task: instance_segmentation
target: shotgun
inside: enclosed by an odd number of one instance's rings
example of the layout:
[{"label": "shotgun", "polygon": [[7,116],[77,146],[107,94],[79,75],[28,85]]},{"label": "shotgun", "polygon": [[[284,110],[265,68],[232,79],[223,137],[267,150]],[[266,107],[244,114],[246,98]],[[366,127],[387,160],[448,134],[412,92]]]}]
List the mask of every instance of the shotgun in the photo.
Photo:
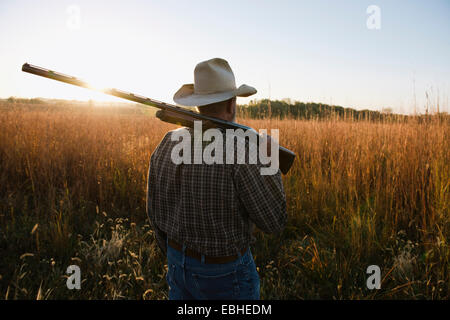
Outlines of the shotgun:
[{"label": "shotgun", "polygon": [[[250,130],[260,137],[255,130],[247,126],[200,114],[200,113],[188,110],[184,108],[162,102],[139,95],[111,88],[105,89],[97,88],[78,78],[26,63],[22,67],[22,71],[47,78],[81,87],[86,88],[142,104],[160,109],[156,114],[159,119],[163,121],[183,126],[190,127],[194,127],[194,121],[201,121],[208,126],[214,126],[226,129],[241,129],[245,131]],[[280,169],[283,174],[287,173],[291,167],[296,156],[294,152],[279,145],[279,163]]]}]

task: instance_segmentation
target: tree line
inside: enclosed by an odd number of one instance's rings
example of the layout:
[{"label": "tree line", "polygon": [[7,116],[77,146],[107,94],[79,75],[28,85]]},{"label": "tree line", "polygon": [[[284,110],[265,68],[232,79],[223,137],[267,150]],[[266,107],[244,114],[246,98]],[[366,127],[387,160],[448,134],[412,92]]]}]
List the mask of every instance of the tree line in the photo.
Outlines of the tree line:
[{"label": "tree line", "polygon": [[248,104],[237,106],[237,117],[256,119],[265,119],[269,118],[284,119],[324,120],[333,118],[359,120],[367,120],[378,121],[395,118],[396,120],[405,119],[408,116],[392,114],[391,109],[384,109],[384,112],[369,110],[357,110],[340,106],[329,105],[320,103],[291,101],[290,99],[280,100],[272,100],[264,99],[262,100],[253,100]]}]

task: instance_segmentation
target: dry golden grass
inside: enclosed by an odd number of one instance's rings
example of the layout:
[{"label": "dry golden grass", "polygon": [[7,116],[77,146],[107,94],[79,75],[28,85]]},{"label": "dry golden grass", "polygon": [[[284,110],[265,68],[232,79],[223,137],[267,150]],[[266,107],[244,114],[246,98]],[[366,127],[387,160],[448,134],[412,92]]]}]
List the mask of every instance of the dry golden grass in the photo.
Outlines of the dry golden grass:
[{"label": "dry golden grass", "polygon": [[[256,120],[245,119],[241,122],[257,128],[279,128],[281,144],[296,152],[298,156],[289,174],[283,177],[288,202],[289,222],[284,233],[273,235],[256,234],[258,241],[253,250],[260,273],[262,297],[278,299],[406,298],[449,299],[449,219],[450,143],[448,119],[441,121],[434,119],[420,123],[413,119],[406,123],[377,123],[344,121]],[[159,252],[148,225],[145,210],[145,192],[148,163],[152,151],[166,132],[176,127],[147,116],[139,115],[29,111],[1,111],[0,119],[0,298],[38,298],[163,299],[167,297],[164,256]],[[81,290],[67,290],[65,280],[65,270],[70,263],[81,266],[83,280]],[[381,290],[371,291],[366,288],[366,267],[374,263],[381,267],[383,280]]]}]

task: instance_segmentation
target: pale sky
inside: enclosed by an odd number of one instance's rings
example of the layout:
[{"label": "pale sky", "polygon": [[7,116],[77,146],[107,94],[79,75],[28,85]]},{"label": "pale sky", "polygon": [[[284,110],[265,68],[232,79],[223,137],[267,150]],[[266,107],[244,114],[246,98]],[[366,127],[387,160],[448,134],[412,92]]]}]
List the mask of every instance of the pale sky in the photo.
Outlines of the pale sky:
[{"label": "pale sky", "polygon": [[[193,69],[198,62],[215,57],[221,57],[228,60],[235,73],[237,85],[244,83],[256,87],[259,93],[251,98],[291,99],[306,102],[319,102],[363,109],[379,110],[384,107],[392,107],[394,111],[406,113],[414,111],[414,96],[418,110],[423,112],[427,93],[430,105],[439,102],[441,109],[449,111],[450,81],[450,1],[381,1],[377,0],[315,1],[253,1],[249,0],[231,1],[166,0],[162,1],[94,1],[74,0],[68,1],[0,0],[0,99],[8,96],[106,100],[107,96],[21,72],[21,65],[26,62],[65,73],[104,85],[121,89],[171,103],[173,94],[182,84],[193,82]],[[380,8],[380,29],[369,30],[366,22],[370,15],[366,11],[371,4]],[[238,99],[238,103],[247,103],[247,99]]]}]

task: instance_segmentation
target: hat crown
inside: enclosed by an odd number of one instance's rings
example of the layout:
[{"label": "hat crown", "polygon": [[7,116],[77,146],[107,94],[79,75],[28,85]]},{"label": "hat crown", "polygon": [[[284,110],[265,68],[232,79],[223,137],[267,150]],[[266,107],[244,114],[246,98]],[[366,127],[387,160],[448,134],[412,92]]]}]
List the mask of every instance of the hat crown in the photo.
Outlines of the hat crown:
[{"label": "hat crown", "polygon": [[194,92],[198,94],[208,94],[228,91],[236,89],[235,78],[231,68],[226,60],[218,58],[208,60],[198,63],[194,71]]},{"label": "hat crown", "polygon": [[250,86],[243,84],[237,89],[234,75],[227,61],[220,58],[216,58],[204,61],[197,64],[194,71],[194,83],[184,84],[174,95],[173,99],[177,104],[190,107],[209,105],[218,102],[225,101],[234,97],[247,97],[256,93],[256,89]]}]

